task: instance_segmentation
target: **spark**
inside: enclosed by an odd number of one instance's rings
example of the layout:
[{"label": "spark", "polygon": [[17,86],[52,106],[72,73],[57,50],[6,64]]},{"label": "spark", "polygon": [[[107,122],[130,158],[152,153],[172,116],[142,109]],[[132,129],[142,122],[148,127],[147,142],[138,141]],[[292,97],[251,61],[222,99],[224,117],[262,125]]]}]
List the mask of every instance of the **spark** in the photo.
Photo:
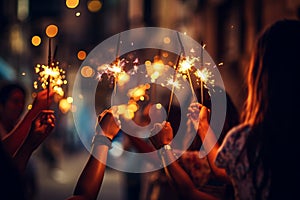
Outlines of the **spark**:
[{"label": "spark", "polygon": [[183,76],[188,74],[192,69],[193,66],[194,68],[195,62],[196,61],[197,61],[200,59],[196,57],[190,57],[188,56],[183,58],[180,60],[178,71],[178,72],[182,74]]},{"label": "spark", "polygon": [[128,82],[129,80],[129,76],[124,69],[124,68],[126,64],[126,60],[124,59],[117,59],[111,64],[105,64],[99,67],[98,66],[97,79],[100,80],[101,80],[102,76],[104,73],[108,75],[108,78],[114,77],[115,83],[118,83],[119,86],[121,86]]},{"label": "spark", "polygon": [[175,81],[172,77],[168,79],[167,80],[167,85],[169,85],[173,86],[177,89],[180,89],[181,87],[181,85],[177,79]]},{"label": "spark", "polygon": [[59,67],[59,63],[57,61],[56,63],[52,63],[50,67],[46,65],[37,64],[35,68],[35,72],[39,75],[38,80],[39,81],[34,81],[33,85],[35,89],[38,89],[40,86],[42,89],[46,89],[48,87],[52,87],[55,92],[61,96],[65,95],[64,94],[64,92],[61,86],[67,84],[66,75],[65,76],[65,71]]},{"label": "spark", "polygon": [[212,77],[214,76],[212,72],[206,68],[202,68],[204,69],[197,69],[195,73],[194,73],[197,78],[198,78],[197,81],[200,82],[202,81],[203,82],[205,87],[206,87],[207,89],[208,85],[214,86],[215,82],[215,81]]}]

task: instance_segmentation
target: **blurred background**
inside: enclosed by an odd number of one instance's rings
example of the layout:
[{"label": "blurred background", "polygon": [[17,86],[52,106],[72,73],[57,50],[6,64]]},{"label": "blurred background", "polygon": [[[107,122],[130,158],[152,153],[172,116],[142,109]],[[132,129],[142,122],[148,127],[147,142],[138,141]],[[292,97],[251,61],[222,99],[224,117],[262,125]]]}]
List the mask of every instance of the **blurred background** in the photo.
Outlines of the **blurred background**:
[{"label": "blurred background", "polygon": [[[197,41],[205,43],[207,51],[215,62],[221,66],[219,69],[224,81],[225,87],[240,112],[245,94],[242,84],[249,59],[249,55],[258,34],[271,23],[281,18],[300,18],[300,0],[161,0],[7,0],[0,0],[0,77],[1,83],[7,81],[17,81],[23,83],[29,93],[36,92],[32,85],[36,77],[34,68],[38,64],[47,64],[48,58],[48,38],[45,32],[47,26],[54,23],[58,28],[58,32],[53,41],[53,47],[56,47],[55,58],[66,72],[66,78],[68,82],[64,89],[64,97],[55,109],[58,123],[54,133],[48,138],[46,143],[37,151],[33,158],[36,162],[35,168],[37,180],[36,199],[63,199],[71,195],[75,186],[77,179],[88,157],[88,153],[80,141],[75,128],[72,113],[72,92],[75,76],[87,54],[102,41],[120,32],[139,27],[163,27],[185,33]],[[128,174],[109,169],[105,175],[104,184],[99,195],[99,199],[126,199],[129,192],[128,185],[126,178]],[[27,106],[33,102],[29,94]]]}]

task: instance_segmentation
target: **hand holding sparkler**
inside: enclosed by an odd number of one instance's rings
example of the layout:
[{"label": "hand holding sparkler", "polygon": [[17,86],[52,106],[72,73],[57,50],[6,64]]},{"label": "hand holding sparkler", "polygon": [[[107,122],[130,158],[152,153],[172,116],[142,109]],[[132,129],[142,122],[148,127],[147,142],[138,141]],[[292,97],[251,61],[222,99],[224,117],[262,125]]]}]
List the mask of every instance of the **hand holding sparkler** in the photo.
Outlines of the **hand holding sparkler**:
[{"label": "hand holding sparkler", "polygon": [[[98,119],[96,129],[96,135],[104,135],[110,139],[111,141],[115,137],[120,129],[120,124],[119,120],[115,117],[112,111],[107,109],[108,110],[104,110],[98,117]],[[100,128],[101,126],[101,130]]]},{"label": "hand holding sparkler", "polygon": [[[195,129],[196,130],[201,129],[199,128],[204,129],[205,126],[207,131],[207,124],[209,124],[209,116],[210,110],[203,105],[199,103],[191,103],[188,109],[188,113],[187,115],[188,117],[191,121],[192,122]],[[203,129],[202,131],[204,131]]]},{"label": "hand holding sparkler", "polygon": [[36,97],[35,95],[34,100],[32,106],[32,110],[34,110],[39,111],[48,109],[49,105],[52,103],[55,92],[51,87],[49,91],[47,89],[45,90],[39,91],[41,92],[36,93]]},{"label": "hand holding sparkler", "polygon": [[[18,127],[19,128],[23,130],[25,129],[27,133],[27,128],[31,128],[27,136],[27,134],[25,139],[19,140],[25,136],[19,135],[13,140],[14,144],[19,144],[17,145],[18,149],[13,153],[14,162],[18,164],[16,166],[22,174],[24,173],[29,159],[32,154],[49,135],[52,131],[55,125],[55,117],[52,110],[44,110],[32,119],[27,119],[24,123],[22,128]],[[30,124],[29,122],[28,120],[30,120]],[[19,142],[22,141],[22,143]]]},{"label": "hand holding sparkler", "polygon": [[102,88],[108,88],[113,89],[115,84],[115,78],[114,76],[110,76],[106,73],[101,73],[103,74],[99,75],[99,86]]},{"label": "hand holding sparkler", "polygon": [[151,142],[156,149],[160,149],[161,148],[165,145],[171,144],[173,137],[173,130],[171,126],[170,122],[163,122],[162,124],[156,123],[158,124],[155,124],[153,129],[151,130],[152,136],[149,138]]},{"label": "hand holding sparkler", "polygon": [[32,148],[34,150],[47,138],[54,128],[55,124],[55,120],[54,111],[52,110],[42,110],[34,120],[32,123],[30,131],[28,136],[25,141],[26,142],[28,142],[28,147]]}]

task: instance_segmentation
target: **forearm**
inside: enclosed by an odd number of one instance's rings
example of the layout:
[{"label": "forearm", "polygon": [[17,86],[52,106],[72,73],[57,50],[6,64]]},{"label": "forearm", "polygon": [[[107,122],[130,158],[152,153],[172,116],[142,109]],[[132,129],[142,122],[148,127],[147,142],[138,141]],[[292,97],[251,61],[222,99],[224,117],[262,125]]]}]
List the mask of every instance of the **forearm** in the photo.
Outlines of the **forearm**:
[{"label": "forearm", "polygon": [[207,158],[210,166],[215,175],[220,179],[226,182],[230,182],[230,180],[224,168],[219,168],[215,165],[215,161],[217,154],[217,150],[218,152],[219,145],[216,138],[214,133],[210,127],[209,127],[207,132],[205,135],[205,133],[203,134],[204,131],[201,131],[201,134],[198,130],[198,135],[200,136],[202,141],[204,141],[203,144],[205,149],[207,153]]},{"label": "forearm", "polygon": [[74,196],[78,196],[83,197],[87,199],[93,200],[97,198],[101,185],[103,181],[106,165],[107,155],[109,147],[105,145],[97,145],[93,147],[93,152],[90,156],[80,176],[74,191]]},{"label": "forearm", "polygon": [[171,182],[175,187],[176,191],[183,197],[187,199],[193,200],[194,198],[195,200],[202,199],[209,199],[207,200],[213,199],[211,200],[216,199],[216,198],[210,195],[200,191],[197,189],[189,176],[178,163],[176,160],[176,158],[173,153],[172,150],[164,150],[164,152],[162,156],[163,161],[166,163],[171,163],[164,168],[166,173],[167,173],[168,177]]},{"label": "forearm", "polygon": [[140,138],[139,138],[129,135],[126,136],[128,137],[130,141],[138,151],[142,153],[146,153],[150,152],[155,151],[155,148],[154,148],[149,144],[145,141]]},{"label": "forearm", "polygon": [[4,148],[5,148],[8,153],[12,156],[15,154],[22,144],[27,136],[31,127],[32,120],[37,116],[39,110],[33,109],[29,111],[28,111],[24,117],[22,119],[8,135],[2,140]]},{"label": "forearm", "polygon": [[22,175],[24,172],[26,168],[28,162],[33,152],[30,147],[26,145],[22,145],[22,146],[16,153],[13,157],[13,160],[16,166]]}]

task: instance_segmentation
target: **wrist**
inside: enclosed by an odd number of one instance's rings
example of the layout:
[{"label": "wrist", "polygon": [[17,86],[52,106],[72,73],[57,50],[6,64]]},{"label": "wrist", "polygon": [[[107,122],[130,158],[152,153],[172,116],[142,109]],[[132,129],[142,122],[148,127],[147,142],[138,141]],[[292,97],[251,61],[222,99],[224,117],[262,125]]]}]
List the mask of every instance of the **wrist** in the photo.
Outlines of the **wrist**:
[{"label": "wrist", "polygon": [[166,144],[164,145],[160,148],[158,152],[159,152],[160,156],[164,156],[162,155],[166,154],[167,151],[172,151],[172,148],[170,144]]},{"label": "wrist", "polygon": [[94,136],[92,140],[92,145],[104,145],[109,147],[110,150],[112,147],[112,139],[104,135],[97,134],[95,135]]}]

